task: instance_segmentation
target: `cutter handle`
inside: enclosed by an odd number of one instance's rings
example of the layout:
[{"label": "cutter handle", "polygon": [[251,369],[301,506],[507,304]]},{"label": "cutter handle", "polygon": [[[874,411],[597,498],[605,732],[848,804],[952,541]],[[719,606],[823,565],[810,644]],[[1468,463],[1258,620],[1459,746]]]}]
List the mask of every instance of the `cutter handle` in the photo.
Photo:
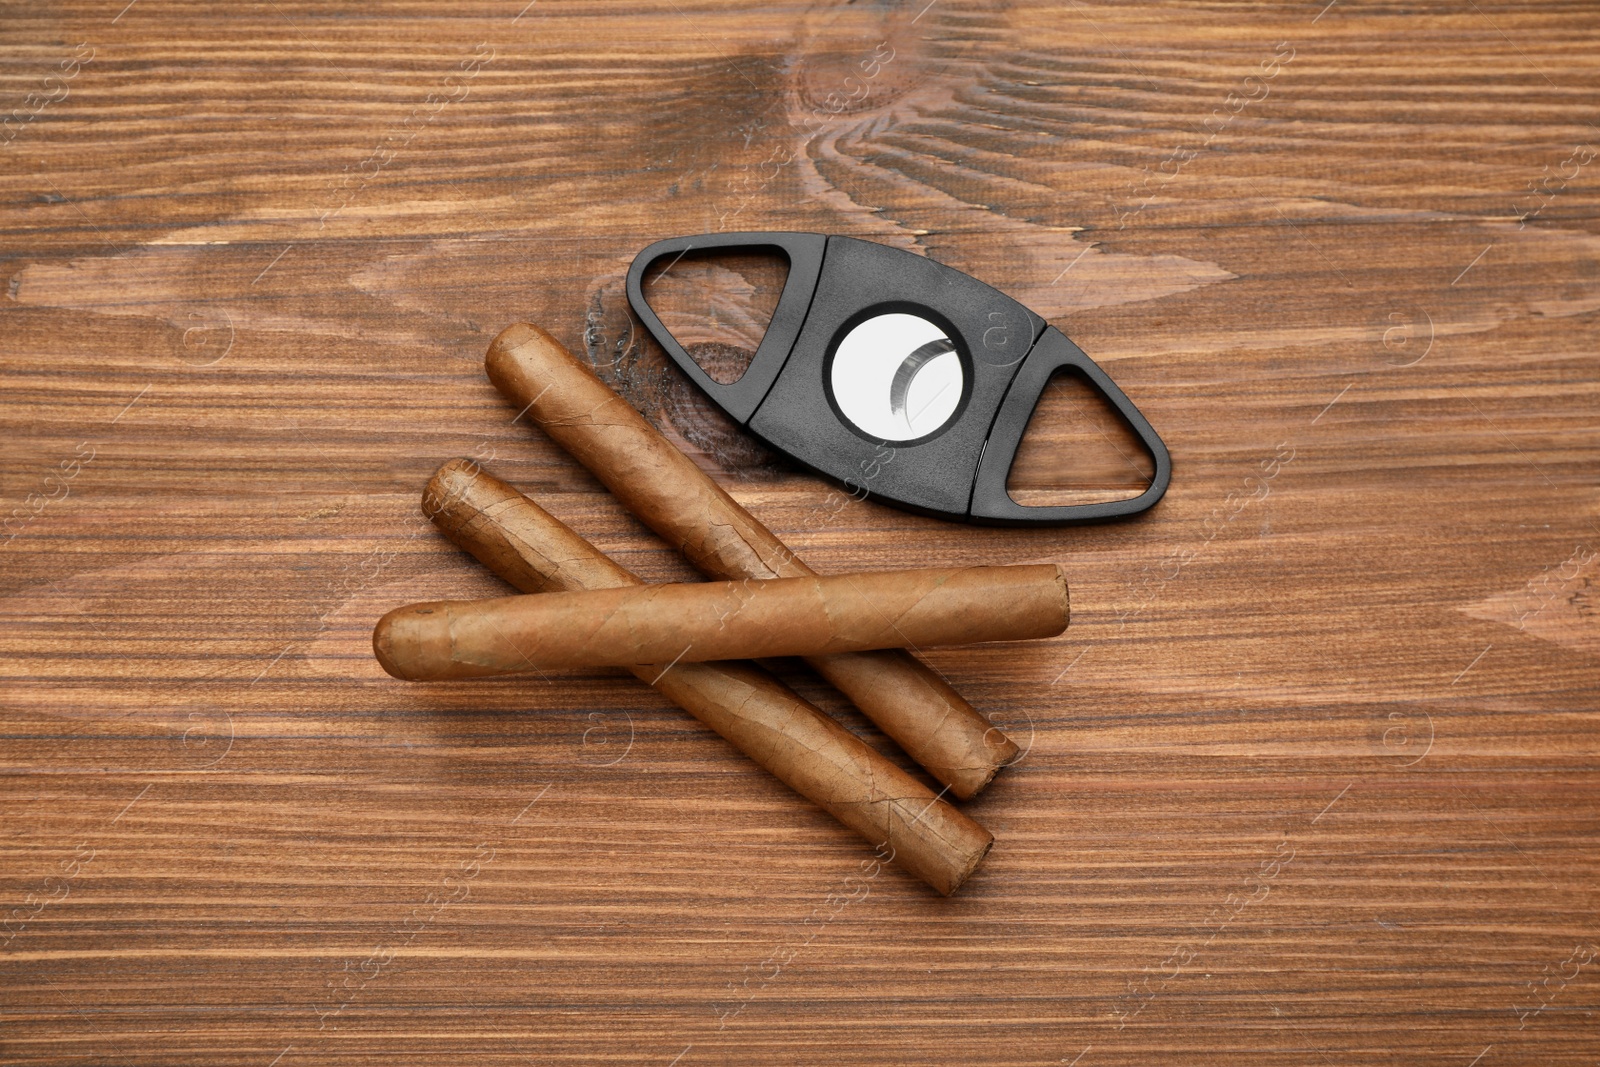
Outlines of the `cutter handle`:
[{"label": "cutter handle", "polygon": [[[1054,525],[1100,521],[1141,512],[1161,498],[1170,482],[1171,460],[1165,444],[1130,399],[1093,360],[1056,328],[1048,327],[1025,359],[1002,402],[977,469],[969,513],[973,521],[999,525]],[[1140,495],[1126,499],[1080,505],[1028,506],[1019,504],[1007,493],[1006,482],[1018,448],[1041,395],[1053,372],[1068,367],[1081,372],[1105,397],[1133,429],[1154,459],[1154,474],[1150,486]]]}]

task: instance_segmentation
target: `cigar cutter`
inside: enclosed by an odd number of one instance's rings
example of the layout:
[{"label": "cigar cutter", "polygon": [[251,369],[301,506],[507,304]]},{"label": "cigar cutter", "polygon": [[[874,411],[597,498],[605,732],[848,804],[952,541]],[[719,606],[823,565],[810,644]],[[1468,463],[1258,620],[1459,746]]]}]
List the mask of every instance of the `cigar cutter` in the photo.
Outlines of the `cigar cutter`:
[{"label": "cigar cutter", "polygon": [[[631,264],[626,286],[632,308],[680,369],[736,422],[788,456],[864,495],[940,518],[1004,525],[1061,524],[1102,520],[1139,513],[1161,499],[1170,479],[1170,457],[1162,441],[1123,391],[1067,337],[1016,301],[962,272],[907,251],[849,237],[792,232],[741,232],[670,238],[645,247]],[[1100,391],[1142,441],[1154,460],[1154,479],[1144,492],[1128,499],[1064,506],[1023,506],[1008,496],[1005,480],[1034,409],[1053,372],[1076,371]],[[643,296],[645,271],[656,262],[693,251],[778,250],[790,267],[768,327],[743,375],[728,384],[714,380],[671,334]]]}]

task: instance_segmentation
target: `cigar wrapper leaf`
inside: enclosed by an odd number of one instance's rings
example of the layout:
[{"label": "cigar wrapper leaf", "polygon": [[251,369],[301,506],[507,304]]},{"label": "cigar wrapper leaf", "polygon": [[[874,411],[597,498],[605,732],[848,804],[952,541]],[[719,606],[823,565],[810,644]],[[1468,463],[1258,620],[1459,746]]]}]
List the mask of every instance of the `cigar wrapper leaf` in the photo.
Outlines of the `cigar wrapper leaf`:
[{"label": "cigar wrapper leaf", "polygon": [[1062,633],[1068,622],[1065,577],[1056,565],[914,570],[798,578],[659,585],[416,604],[389,611],[374,630],[374,649],[389,674],[407,680],[439,680],[535,671],[826,654],[911,646],[919,647],[1047,637]]},{"label": "cigar wrapper leaf", "polygon": [[[509,326],[492,342],[485,362],[488,375],[500,391],[605,484],[629,510],[685,555],[700,570],[715,579],[806,577],[816,573],[608,387],[546,331],[526,323]],[[809,656],[806,661],[959,798],[969,798],[984,788],[1000,768],[1020,755],[1017,746],[925,664],[901,649]]]},{"label": "cigar wrapper leaf", "polygon": [[[699,719],[777,778],[818,805],[874,846],[887,845],[898,863],[944,895],[954,892],[979,864],[994,841],[988,832],[757,666],[745,662],[663,664],[632,667],[633,673]],[[466,459],[443,466],[424,491],[423,509],[443,533],[512,585],[528,593],[637,586],[642,583],[532,501]]]}]

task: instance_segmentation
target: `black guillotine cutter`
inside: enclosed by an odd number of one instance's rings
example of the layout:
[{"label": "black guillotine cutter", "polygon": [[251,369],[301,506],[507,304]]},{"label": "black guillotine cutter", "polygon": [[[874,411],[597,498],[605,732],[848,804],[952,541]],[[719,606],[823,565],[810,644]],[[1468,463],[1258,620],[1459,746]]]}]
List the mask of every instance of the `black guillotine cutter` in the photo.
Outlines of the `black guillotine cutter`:
[{"label": "black guillotine cutter", "polygon": [[[633,309],[678,367],[735,421],[781,452],[850,488],[905,508],[947,519],[1006,525],[1061,524],[1095,521],[1137,514],[1160,500],[1170,480],[1170,456],[1159,436],[1120,388],[1072,341],[1012,298],[959,271],[906,251],[854,238],[794,232],[740,232],[678,237],[656,242],[638,254],[627,273],[627,293]],[[1008,495],[1005,482],[1025,429],[1051,374],[1066,368],[1083,374],[1132,428],[1155,461],[1152,482],[1141,494],[1123,500],[1064,506],[1023,506]],[[788,259],[788,275],[765,334],[743,376],[726,385],[713,379],[669,332],[644,298],[643,278],[651,263],[693,251],[777,249]]]}]

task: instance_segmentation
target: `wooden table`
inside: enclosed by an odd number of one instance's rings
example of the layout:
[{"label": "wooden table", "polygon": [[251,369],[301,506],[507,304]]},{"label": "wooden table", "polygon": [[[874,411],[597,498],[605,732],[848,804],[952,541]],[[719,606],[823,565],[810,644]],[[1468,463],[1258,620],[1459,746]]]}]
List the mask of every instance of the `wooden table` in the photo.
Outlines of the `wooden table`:
[{"label": "wooden table", "polygon": [[[1600,1056],[1600,748],[1594,731],[1600,646],[1599,33],[1591,4],[1292,4],[563,2],[207,5],[99,0],[7,9],[0,66],[3,491],[0,1057],[5,1063],[1076,1064],[1594,1064]],[[1028,749],[968,810],[999,842],[963,892],[943,900],[894,868],[864,880],[862,844],[635,680],[613,672],[422,686],[388,680],[370,657],[369,628],[389,606],[504,590],[422,520],[417,494],[441,461],[472,455],[651,580],[690,573],[491,389],[480,362],[493,334],[520,318],[540,322],[581,352],[819,570],[1062,560],[1073,578],[1073,626],[1056,641],[929,652],[927,659]],[[856,235],[920,252],[991,282],[1063,328],[1124,387],[1171,446],[1172,489],[1144,518],[1094,527],[1014,530],[961,527],[858,501],[818,522],[829,489],[723,424],[631,323],[621,284],[631,256],[657,237],[722,229],[789,229]],[[1017,493],[1042,493],[1075,454],[1118,441],[1066,398],[1016,471]],[[797,667],[790,683],[887,751],[865,721]],[[1138,483],[1137,466],[1114,456],[1075,468],[1101,489]]]}]

